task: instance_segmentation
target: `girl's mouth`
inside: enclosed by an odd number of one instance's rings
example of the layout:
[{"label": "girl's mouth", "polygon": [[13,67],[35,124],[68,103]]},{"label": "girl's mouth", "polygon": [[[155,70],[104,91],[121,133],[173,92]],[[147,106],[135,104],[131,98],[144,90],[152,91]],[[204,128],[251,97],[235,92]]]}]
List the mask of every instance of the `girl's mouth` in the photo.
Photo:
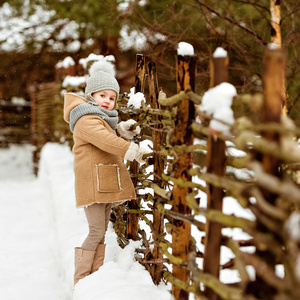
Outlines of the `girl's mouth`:
[{"label": "girl's mouth", "polygon": [[107,109],[108,109],[108,106],[102,106],[102,108]]}]

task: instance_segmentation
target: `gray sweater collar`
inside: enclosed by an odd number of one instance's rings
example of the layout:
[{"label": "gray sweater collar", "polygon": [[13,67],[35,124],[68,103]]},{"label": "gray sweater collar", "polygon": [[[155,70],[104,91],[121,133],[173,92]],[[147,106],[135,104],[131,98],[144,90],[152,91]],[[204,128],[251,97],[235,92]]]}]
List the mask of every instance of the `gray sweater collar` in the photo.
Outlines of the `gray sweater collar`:
[{"label": "gray sweater collar", "polygon": [[114,110],[110,111],[98,106],[93,105],[89,103],[84,103],[86,104],[81,104],[72,109],[70,113],[70,124],[69,122],[70,129],[73,133],[75,125],[79,118],[83,117],[82,116],[90,114],[98,116],[104,120],[109,124],[111,128],[115,130],[117,128],[118,118],[118,114],[117,110]]}]

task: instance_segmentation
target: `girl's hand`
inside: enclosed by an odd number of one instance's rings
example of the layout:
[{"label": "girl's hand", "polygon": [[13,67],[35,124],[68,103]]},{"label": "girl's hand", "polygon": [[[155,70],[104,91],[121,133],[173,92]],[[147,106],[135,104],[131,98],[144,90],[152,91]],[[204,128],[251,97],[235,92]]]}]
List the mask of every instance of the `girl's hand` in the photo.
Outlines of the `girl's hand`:
[{"label": "girl's hand", "polygon": [[135,129],[131,130],[132,126],[137,122],[129,118],[129,120],[120,122],[117,127],[117,131],[120,136],[128,140],[133,138],[135,134],[140,134],[141,128],[140,130],[140,126],[137,126]]},{"label": "girl's hand", "polygon": [[131,143],[131,144],[125,155],[125,159],[131,161],[136,160],[136,161],[141,164],[146,162],[143,160],[143,156],[146,154],[148,154],[152,152],[148,149],[144,148],[140,148],[137,144],[133,143]]}]

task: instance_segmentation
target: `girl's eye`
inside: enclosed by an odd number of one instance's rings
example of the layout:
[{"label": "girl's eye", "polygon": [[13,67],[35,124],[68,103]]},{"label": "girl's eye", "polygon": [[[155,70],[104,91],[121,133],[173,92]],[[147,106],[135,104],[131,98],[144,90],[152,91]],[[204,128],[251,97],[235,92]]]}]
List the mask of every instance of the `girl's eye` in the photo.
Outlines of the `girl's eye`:
[{"label": "girl's eye", "polygon": [[112,101],[116,100],[114,98],[110,98],[111,102]]},{"label": "girl's eye", "polygon": [[105,97],[105,95],[103,94],[99,95],[102,97]]}]

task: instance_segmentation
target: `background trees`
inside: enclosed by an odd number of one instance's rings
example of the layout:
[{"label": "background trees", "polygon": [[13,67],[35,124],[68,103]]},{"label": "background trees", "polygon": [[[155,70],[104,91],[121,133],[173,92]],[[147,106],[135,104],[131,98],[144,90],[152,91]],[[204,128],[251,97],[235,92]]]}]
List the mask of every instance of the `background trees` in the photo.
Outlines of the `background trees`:
[{"label": "background trees", "polygon": [[[112,0],[99,2],[95,0],[64,1],[36,0],[24,1],[0,1],[3,20],[0,25],[1,32],[6,33],[0,42],[0,53],[1,57],[0,76],[2,91],[1,96],[7,98],[24,93],[26,82],[52,81],[55,62],[67,55],[71,55],[75,61],[91,52],[104,55],[111,54],[115,56],[122,91],[126,91],[133,83],[135,52],[142,52],[148,57],[157,62],[160,81],[166,92],[174,93],[173,86],[175,75],[174,56],[178,42],[185,41],[192,44],[198,57],[197,82],[196,92],[202,93],[210,86],[207,66],[209,57],[218,46],[224,47],[228,52],[231,59],[229,81],[237,87],[239,93],[253,93],[261,91],[261,62],[264,48],[271,40],[273,29],[270,12],[270,1],[236,0],[225,1],[203,0],[148,1],[144,0]],[[286,73],[286,87],[289,98],[288,107],[291,117],[296,120],[299,112],[298,101],[300,97],[299,79],[299,48],[300,4],[296,1],[289,0],[281,3],[281,16],[282,46],[286,50],[288,58]]]}]

